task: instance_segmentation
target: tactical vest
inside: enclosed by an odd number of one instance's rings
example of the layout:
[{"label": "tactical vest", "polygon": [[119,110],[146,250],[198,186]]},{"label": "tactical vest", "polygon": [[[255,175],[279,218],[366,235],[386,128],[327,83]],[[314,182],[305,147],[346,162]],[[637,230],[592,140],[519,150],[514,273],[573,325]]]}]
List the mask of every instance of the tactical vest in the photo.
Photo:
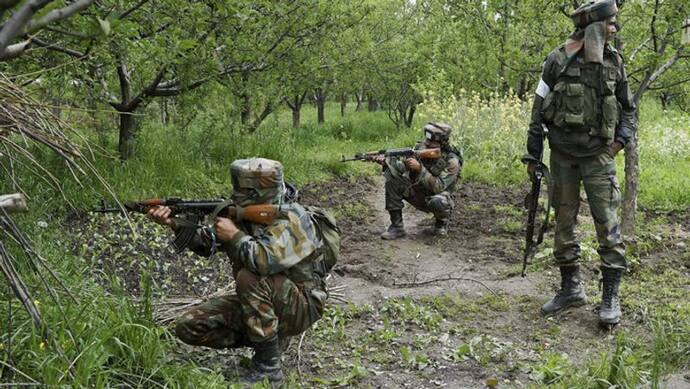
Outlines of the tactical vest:
[{"label": "tactical vest", "polygon": [[562,46],[557,53],[557,61],[560,69],[565,68],[558,76],[552,91],[546,96],[542,108],[542,117],[551,131],[558,131],[586,133],[593,137],[599,137],[609,140],[613,139],[619,116],[619,108],[615,93],[617,85],[622,76],[619,72],[620,58],[616,52],[605,52],[603,64],[595,63],[583,63],[577,58],[568,64],[565,51]]}]

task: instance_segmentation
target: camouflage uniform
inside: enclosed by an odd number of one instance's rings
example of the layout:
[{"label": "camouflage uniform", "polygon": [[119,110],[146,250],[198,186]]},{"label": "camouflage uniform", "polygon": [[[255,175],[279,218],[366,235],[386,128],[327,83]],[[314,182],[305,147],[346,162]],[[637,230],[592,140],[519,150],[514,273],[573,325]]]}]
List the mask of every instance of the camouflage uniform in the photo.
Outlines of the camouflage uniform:
[{"label": "camouflage uniform", "polygon": [[462,164],[461,152],[449,143],[452,128],[448,124],[429,122],[423,128],[426,140],[418,142],[414,149],[441,148],[441,157],[437,159],[420,159],[421,170],[417,172],[407,168],[403,158],[397,158],[388,157],[384,162],[385,192],[385,207],[389,214],[391,223],[387,230],[380,235],[382,239],[395,239],[405,236],[402,211],[405,200],[419,210],[433,213],[436,220],[433,233],[438,236],[446,235],[449,221],[454,205],[454,198],[453,194],[458,178]]},{"label": "camouflage uniform", "polygon": [[[386,167],[384,171],[385,183],[385,207],[386,211],[402,210],[404,206],[403,200],[405,200],[417,209],[432,213],[436,219],[449,220],[454,206],[454,192],[461,167],[459,156],[447,149],[442,151],[442,157],[436,160],[421,160],[423,168],[419,173],[408,170],[401,158],[389,158],[386,162]],[[422,149],[426,148],[423,143],[419,142],[414,149]]]},{"label": "camouflage uniform", "polygon": [[[233,274],[236,281],[236,293],[211,299],[186,313],[177,321],[176,334],[186,343],[216,348],[229,348],[247,346],[255,347],[303,332],[322,316],[326,296],[320,239],[309,215],[299,203],[282,204],[282,211],[271,225],[265,226],[244,221],[235,223],[240,230],[233,238],[222,247],[232,262]],[[232,166],[234,191],[232,200],[239,206],[261,203],[281,204],[283,191],[282,168],[279,164],[279,177],[273,170],[263,175],[257,173],[260,167],[279,163],[264,159],[236,160]],[[210,255],[210,244],[199,231],[189,247],[199,255]]]},{"label": "camouflage uniform", "polygon": [[[621,192],[616,176],[616,162],[610,146],[614,141],[624,145],[631,140],[636,129],[636,107],[630,91],[621,55],[601,37],[615,18],[617,9],[613,0],[586,3],[571,15],[578,29],[566,43],[549,54],[543,66],[542,78],[536,93],[527,139],[528,160],[539,160],[543,150],[543,125],[548,129],[547,135],[551,151],[552,198],[556,213],[555,245],[554,256],[561,269],[563,285],[560,293],[568,289],[578,303],[584,302],[584,291],[579,289],[580,276],[577,264],[581,255],[579,243],[574,233],[580,201],[580,185],[584,185],[596,229],[603,271],[612,270],[616,275],[628,267],[616,212],[620,204]],[[545,314],[564,308],[566,304],[544,306]],[[587,45],[598,49],[587,51]]]},{"label": "camouflage uniform", "polygon": [[[321,276],[314,271],[321,255],[318,250],[319,242],[312,222],[302,205],[293,203],[271,226],[263,226],[246,222],[238,223],[237,227],[242,231],[223,247],[232,262],[234,277],[236,281],[236,294],[212,299],[186,313],[177,323],[176,334],[187,343],[216,348],[243,347],[247,345],[247,341],[261,342],[277,335],[290,336],[300,334],[321,317],[326,296]],[[208,245],[196,245],[191,248],[202,255],[208,252]]]}]

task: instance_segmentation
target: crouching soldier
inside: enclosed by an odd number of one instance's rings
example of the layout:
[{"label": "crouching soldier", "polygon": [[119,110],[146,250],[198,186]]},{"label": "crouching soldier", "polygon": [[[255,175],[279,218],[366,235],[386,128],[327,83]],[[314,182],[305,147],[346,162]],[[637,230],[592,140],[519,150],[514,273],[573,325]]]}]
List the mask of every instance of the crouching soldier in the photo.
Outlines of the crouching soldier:
[{"label": "crouching soldier", "polygon": [[[175,331],[178,337],[187,344],[217,348],[253,347],[255,353],[252,360],[252,368],[244,381],[255,382],[267,379],[272,382],[280,382],[284,376],[281,370],[281,346],[287,338],[302,333],[321,317],[327,295],[324,280],[326,269],[323,262],[322,244],[316,223],[305,208],[295,201],[282,208],[271,224],[265,225],[216,217],[213,227],[219,248],[226,252],[232,264],[234,278],[236,282],[235,293],[211,299],[187,312],[178,320]],[[230,167],[233,186],[232,202],[240,207],[262,204],[285,205],[286,186],[283,179],[283,167],[279,162],[261,158],[235,160]],[[169,208],[159,206],[149,211],[148,216],[157,223],[170,226],[178,235],[183,227],[177,226]],[[188,247],[198,254],[208,256],[212,252],[207,233],[198,229]]]},{"label": "crouching soldier", "polygon": [[403,214],[404,200],[419,210],[432,213],[435,219],[433,233],[437,236],[447,235],[449,222],[454,205],[454,192],[463,162],[461,152],[449,143],[452,129],[447,123],[427,123],[423,128],[424,139],[416,144],[415,149],[424,149],[441,148],[441,157],[437,159],[397,158],[387,158],[380,156],[375,160],[384,167],[385,187],[385,209],[389,212],[391,225],[380,237],[387,240],[397,239],[406,236],[403,224]]}]

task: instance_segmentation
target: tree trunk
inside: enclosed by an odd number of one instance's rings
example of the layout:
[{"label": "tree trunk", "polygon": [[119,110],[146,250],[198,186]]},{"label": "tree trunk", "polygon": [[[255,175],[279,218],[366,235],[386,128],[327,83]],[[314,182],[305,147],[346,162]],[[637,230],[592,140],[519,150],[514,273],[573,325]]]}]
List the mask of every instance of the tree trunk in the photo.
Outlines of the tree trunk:
[{"label": "tree trunk", "polygon": [[[633,138],[625,147],[625,193],[623,201],[622,218],[622,233],[629,240],[634,240],[636,233],[636,217],[638,190],[639,176],[640,169],[639,164],[639,153],[637,145],[637,134]],[[674,55],[666,62],[654,70],[650,69],[646,72],[645,76],[634,96],[634,102],[639,108],[639,103],[643,95],[646,91],[659,77],[676,63],[682,57],[682,53],[679,48]],[[636,123],[639,123],[639,112],[638,110]]]},{"label": "tree trunk", "polygon": [[166,98],[162,98],[160,106],[161,122],[166,125],[169,123],[169,114],[168,99]]},{"label": "tree trunk", "polygon": [[293,108],[291,109],[292,113],[292,127],[295,128],[299,128],[301,119],[300,117],[301,111],[300,113],[300,108]]},{"label": "tree trunk", "polygon": [[252,117],[251,97],[248,91],[247,92],[249,76],[248,72],[243,72],[241,77],[243,90],[240,96],[241,103],[240,114],[240,120],[243,127],[249,125]]},{"label": "tree trunk", "polygon": [[274,109],[272,102],[268,102],[261,113],[256,117],[255,117],[253,121],[247,128],[248,132],[252,133],[257,130],[260,125],[265,119],[268,115],[272,113]]},{"label": "tree trunk", "polygon": [[346,108],[347,102],[347,95],[343,93],[340,97],[340,107],[341,117],[344,117],[345,115]]},{"label": "tree trunk", "polygon": [[299,128],[301,123],[301,107],[307,95],[307,91],[300,95],[298,94],[293,96],[292,100],[284,99],[285,103],[290,107],[292,114],[292,122],[293,128]]},{"label": "tree trunk", "polygon": [[317,108],[317,122],[320,124],[325,122],[325,110],[326,94],[322,88],[316,88],[314,92],[315,100]]},{"label": "tree trunk", "polygon": [[134,132],[136,124],[135,117],[131,114],[134,112],[129,112],[121,111],[119,114],[119,138],[118,149],[121,161],[125,161],[134,155]]},{"label": "tree trunk", "polygon": [[368,110],[369,112],[373,112],[377,110],[379,105],[377,101],[374,97],[373,95],[369,94],[367,95],[368,103]]},{"label": "tree trunk", "polygon": [[121,62],[117,65],[117,71],[119,82],[121,97],[121,102],[118,104],[111,104],[119,112],[119,134],[118,149],[121,161],[127,161],[133,154],[133,142],[135,123],[135,119],[131,114],[135,111],[138,105],[132,103],[131,92],[131,82],[128,70],[125,64]]},{"label": "tree trunk", "polygon": [[240,95],[242,103],[240,115],[241,123],[244,127],[249,124],[251,119],[252,113],[251,103],[251,99],[248,93],[243,93]]},{"label": "tree trunk", "polygon": [[412,103],[409,108],[407,114],[405,118],[405,124],[407,128],[410,128],[412,125],[413,118],[416,111],[416,104]]},{"label": "tree trunk", "polygon": [[362,108],[362,103],[364,98],[364,94],[362,93],[356,93],[354,94],[356,101],[356,105],[355,112],[360,112]]}]

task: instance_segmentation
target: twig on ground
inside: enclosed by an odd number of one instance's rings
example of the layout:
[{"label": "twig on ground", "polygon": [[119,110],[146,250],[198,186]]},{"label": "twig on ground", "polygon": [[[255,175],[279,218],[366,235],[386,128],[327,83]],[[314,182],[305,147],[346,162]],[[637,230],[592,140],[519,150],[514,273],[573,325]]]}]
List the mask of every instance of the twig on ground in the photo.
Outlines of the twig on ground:
[{"label": "twig on ground", "polygon": [[484,287],[494,295],[498,297],[498,294],[481,281],[473,278],[448,276],[444,278],[438,278],[424,281],[405,283],[394,283],[394,286],[399,287],[405,288],[416,287],[430,284],[439,282],[450,281],[469,281],[477,283]]},{"label": "twig on ground", "polygon": [[298,374],[300,378],[301,381],[303,376],[303,374],[302,376],[301,365],[301,350],[303,341],[307,331],[305,331],[301,335],[297,350],[298,356],[297,360],[297,364]]}]

